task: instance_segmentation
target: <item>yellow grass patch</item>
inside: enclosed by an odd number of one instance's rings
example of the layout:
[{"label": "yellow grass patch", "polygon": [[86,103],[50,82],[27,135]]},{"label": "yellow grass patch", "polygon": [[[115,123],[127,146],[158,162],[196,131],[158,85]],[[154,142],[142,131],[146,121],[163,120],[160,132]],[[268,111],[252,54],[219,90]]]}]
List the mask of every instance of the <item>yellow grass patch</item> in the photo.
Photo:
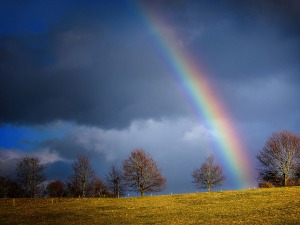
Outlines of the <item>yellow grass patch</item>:
[{"label": "yellow grass patch", "polygon": [[59,199],[15,199],[15,207],[13,204],[13,199],[0,199],[0,224],[299,224],[300,218],[300,187],[259,189],[239,191],[230,191],[206,193],[189,194],[131,198],[115,199],[106,198],[78,199],[73,198]]}]

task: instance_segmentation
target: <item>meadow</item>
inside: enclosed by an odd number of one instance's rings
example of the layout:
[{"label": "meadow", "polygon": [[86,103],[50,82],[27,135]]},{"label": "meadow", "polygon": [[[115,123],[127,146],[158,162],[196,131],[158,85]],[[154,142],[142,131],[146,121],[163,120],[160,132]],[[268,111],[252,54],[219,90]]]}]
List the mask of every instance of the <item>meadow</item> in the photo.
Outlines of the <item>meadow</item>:
[{"label": "meadow", "polygon": [[237,191],[229,191],[205,193],[196,193],[172,195],[126,198],[115,199],[113,198],[71,198],[53,199],[49,198],[27,199],[0,199],[0,224],[300,224],[300,187],[256,189]]}]

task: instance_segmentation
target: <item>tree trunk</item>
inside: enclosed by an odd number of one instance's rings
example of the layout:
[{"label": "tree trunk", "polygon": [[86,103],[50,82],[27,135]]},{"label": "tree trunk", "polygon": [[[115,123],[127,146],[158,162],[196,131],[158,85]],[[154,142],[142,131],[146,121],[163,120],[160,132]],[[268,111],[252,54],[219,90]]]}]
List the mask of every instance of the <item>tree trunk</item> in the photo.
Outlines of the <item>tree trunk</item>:
[{"label": "tree trunk", "polygon": [[86,190],[85,192],[86,186],[84,181],[82,188],[82,196],[83,198],[87,196],[85,196],[86,194]]},{"label": "tree trunk", "polygon": [[144,195],[144,190],[142,189],[140,189],[141,197],[145,196]]},{"label": "tree trunk", "polygon": [[284,172],[283,177],[284,179],[283,184],[285,187],[288,186],[288,178]]},{"label": "tree trunk", "polygon": [[211,185],[208,185],[208,192],[212,191],[211,190]]}]

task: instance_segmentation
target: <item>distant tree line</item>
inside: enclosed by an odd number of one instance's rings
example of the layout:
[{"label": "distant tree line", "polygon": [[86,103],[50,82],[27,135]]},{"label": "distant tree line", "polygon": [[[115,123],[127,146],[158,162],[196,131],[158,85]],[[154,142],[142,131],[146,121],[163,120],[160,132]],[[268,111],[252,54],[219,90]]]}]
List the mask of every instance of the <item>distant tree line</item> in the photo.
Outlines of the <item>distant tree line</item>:
[{"label": "distant tree line", "polygon": [[[16,166],[16,172],[17,178],[14,182],[8,176],[0,175],[0,197],[8,198],[9,197],[25,197],[29,198],[38,197],[114,197],[118,198],[125,195],[126,191],[138,192],[142,197],[146,193],[160,192],[165,188],[166,182],[166,178],[162,176],[161,172],[156,161],[146,152],[142,149],[135,149],[130,154],[127,159],[124,160],[121,168],[114,163],[106,174],[104,180],[96,176],[91,164],[89,157],[85,155],[78,155],[71,165],[73,172],[66,181],[58,180],[47,181],[44,172],[44,167],[42,166],[38,157],[21,157]],[[192,178],[197,188],[205,188],[209,191],[214,187],[221,185],[225,178],[219,165],[214,163],[214,157],[210,155],[201,166],[193,171]]]},{"label": "distant tree line", "polygon": [[96,176],[91,164],[89,157],[85,155],[78,155],[71,165],[73,172],[66,181],[58,180],[47,182],[44,173],[44,169],[38,157],[21,157],[16,166],[16,180],[11,179],[5,175],[0,175],[0,197],[6,198],[13,197],[25,197],[29,198],[38,197],[118,197],[125,195],[125,190],[138,192],[143,196],[145,192],[158,192],[164,189],[167,179],[163,177],[159,168],[155,160],[146,152],[142,149],[136,149],[130,153],[129,157],[123,161],[123,169],[119,168],[117,165],[113,164],[107,173],[104,180]]},{"label": "distant tree line", "polygon": [[[85,155],[78,155],[71,165],[73,172],[66,181],[58,180],[47,181],[44,172],[44,167],[41,163],[39,157],[21,157],[16,165],[16,180],[14,180],[4,174],[0,174],[0,197],[4,198],[15,197],[27,197],[31,198],[36,197],[114,197],[118,198],[125,195],[126,191],[131,191],[138,192],[143,197],[145,193],[160,192],[165,188],[166,182],[166,178],[162,174],[155,160],[146,152],[142,149],[135,149],[130,154],[122,163],[122,168],[114,164],[106,174],[104,179],[97,177],[92,167],[89,157]],[[300,185],[300,137],[289,131],[280,131],[272,134],[258,154],[257,157],[259,163],[258,168],[258,181],[260,187],[286,186],[293,185]],[[215,162],[215,158],[212,154],[198,167],[191,172],[192,180],[196,188],[200,188],[207,189],[209,193],[212,188],[222,185],[225,179],[221,166]]]}]

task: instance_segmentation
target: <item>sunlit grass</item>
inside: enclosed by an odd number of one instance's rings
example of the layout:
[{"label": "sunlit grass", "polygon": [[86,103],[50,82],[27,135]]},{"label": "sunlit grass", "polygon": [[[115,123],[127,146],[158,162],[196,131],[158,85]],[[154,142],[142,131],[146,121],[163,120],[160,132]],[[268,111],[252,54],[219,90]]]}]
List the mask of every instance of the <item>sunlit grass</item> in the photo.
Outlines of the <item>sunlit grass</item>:
[{"label": "sunlit grass", "polygon": [[300,187],[285,188],[257,189],[252,190],[219,192],[161,196],[128,198],[118,199],[103,198],[83,199],[54,199],[53,204],[51,199],[16,199],[14,207],[12,199],[0,199],[0,224],[111,224],[299,224],[300,218]]}]

